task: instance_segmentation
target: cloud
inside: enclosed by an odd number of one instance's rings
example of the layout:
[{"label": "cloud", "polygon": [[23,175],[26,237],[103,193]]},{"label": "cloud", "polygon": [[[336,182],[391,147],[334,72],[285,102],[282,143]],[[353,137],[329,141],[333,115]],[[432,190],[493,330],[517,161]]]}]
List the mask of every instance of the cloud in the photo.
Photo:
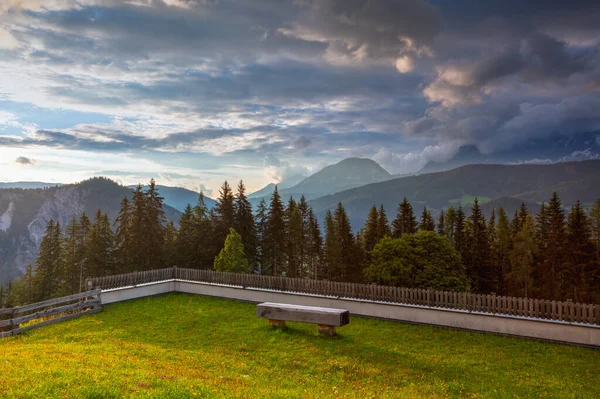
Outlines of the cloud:
[{"label": "cloud", "polygon": [[15,161],[18,165],[27,166],[36,164],[36,161],[33,159],[22,156],[19,156]]},{"label": "cloud", "polygon": [[213,194],[213,190],[209,188],[205,185],[203,184],[199,184],[198,187],[198,191],[203,192],[203,194],[209,197],[212,197]]},{"label": "cloud", "polygon": [[459,146],[451,144],[427,146],[421,151],[417,151],[402,153],[395,153],[383,147],[371,158],[378,163],[392,174],[408,174],[416,172],[423,168],[430,161],[440,162],[449,160],[456,152]]},{"label": "cloud", "polygon": [[311,169],[307,167],[299,165],[292,165],[288,162],[282,161],[276,156],[272,154],[267,154],[263,160],[265,175],[268,179],[277,183],[284,181],[288,178],[293,177],[298,175],[303,176],[310,175]]}]

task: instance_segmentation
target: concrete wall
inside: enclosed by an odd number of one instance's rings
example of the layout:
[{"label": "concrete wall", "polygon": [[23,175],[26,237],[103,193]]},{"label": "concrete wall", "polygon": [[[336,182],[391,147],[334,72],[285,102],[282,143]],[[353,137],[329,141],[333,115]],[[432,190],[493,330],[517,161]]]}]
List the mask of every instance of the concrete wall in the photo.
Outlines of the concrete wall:
[{"label": "concrete wall", "polygon": [[575,344],[600,347],[600,327],[547,320],[487,314],[448,309],[434,309],[420,306],[396,304],[304,294],[292,293],[178,280],[167,282],[155,283],[134,287],[102,291],[102,303],[112,303],[135,298],[161,294],[172,291],[233,299],[257,303],[264,302],[276,302],[301,305],[338,308],[350,310],[351,315],[373,317],[392,320],[501,334]]}]

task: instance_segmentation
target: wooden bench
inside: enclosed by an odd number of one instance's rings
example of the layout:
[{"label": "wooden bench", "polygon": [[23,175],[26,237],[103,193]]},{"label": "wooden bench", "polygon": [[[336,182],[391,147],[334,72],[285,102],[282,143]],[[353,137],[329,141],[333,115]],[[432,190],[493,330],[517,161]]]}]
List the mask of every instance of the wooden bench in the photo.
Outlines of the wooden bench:
[{"label": "wooden bench", "polygon": [[320,334],[333,336],[336,334],[335,329],[336,326],[343,326],[349,324],[349,310],[329,308],[274,303],[262,303],[257,306],[257,317],[268,319],[271,326],[282,328],[286,327],[286,321],[302,322],[318,324],[318,329]]}]

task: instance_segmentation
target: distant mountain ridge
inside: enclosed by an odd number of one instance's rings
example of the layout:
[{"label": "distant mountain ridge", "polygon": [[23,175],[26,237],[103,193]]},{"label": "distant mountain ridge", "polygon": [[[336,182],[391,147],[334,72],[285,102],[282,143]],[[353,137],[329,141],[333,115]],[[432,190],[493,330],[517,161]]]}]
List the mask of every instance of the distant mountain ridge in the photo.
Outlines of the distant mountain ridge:
[{"label": "distant mountain ridge", "polygon": [[248,199],[254,199],[258,198],[269,197],[273,192],[276,185],[279,190],[286,189],[294,186],[299,183],[307,177],[300,175],[295,175],[290,177],[278,183],[270,183],[261,189],[248,195]]},{"label": "distant mountain ridge", "polygon": [[[393,176],[376,162],[370,159],[364,158],[347,158],[333,165],[328,166],[288,188],[278,187],[280,195],[286,200],[290,197],[298,198],[303,195],[308,199],[312,199],[372,183],[384,181],[391,178]],[[252,194],[253,202],[255,205],[260,198]],[[272,189],[269,194],[264,196],[268,198],[272,192]]]},{"label": "distant mountain ridge", "polygon": [[31,181],[20,181],[16,182],[0,182],[0,189],[18,188],[23,189],[37,189],[53,187],[58,186],[62,186],[62,183],[51,183]]},{"label": "distant mountain ridge", "polygon": [[482,154],[475,145],[466,145],[459,148],[457,152],[450,160],[443,162],[431,161],[415,174],[431,173],[449,170],[462,166],[472,164],[546,164],[560,162],[591,160],[600,159],[600,131],[589,132],[578,133],[571,135],[552,135],[541,138],[532,138],[507,149],[488,154]]},{"label": "distant mountain ridge", "polygon": [[[132,190],[105,178],[94,178],[80,183],[42,189],[0,189],[0,284],[23,274],[26,265],[34,263],[48,222],[52,219],[59,222],[63,226],[69,224],[73,216],[78,217],[85,211],[92,220],[98,208],[108,214],[112,223],[118,214],[121,200],[125,197],[132,198]],[[178,224],[181,213],[166,204],[164,208],[167,219],[173,221]]]},{"label": "distant mountain ridge", "polygon": [[420,214],[425,206],[436,214],[442,209],[461,203],[467,208],[474,197],[479,197],[483,202],[494,201],[498,204],[510,204],[509,211],[522,201],[535,204],[548,200],[553,191],[557,191],[565,206],[572,206],[578,198],[586,208],[600,197],[600,161],[593,161],[568,162],[540,165],[496,165],[480,164],[463,166],[449,171],[405,177],[367,185],[326,196],[310,201],[320,221],[328,209],[332,209],[341,201],[348,212],[354,229],[359,229],[363,224],[369,209],[373,205],[383,204],[390,220],[394,219],[399,202],[406,196],[413,206],[416,213]]}]

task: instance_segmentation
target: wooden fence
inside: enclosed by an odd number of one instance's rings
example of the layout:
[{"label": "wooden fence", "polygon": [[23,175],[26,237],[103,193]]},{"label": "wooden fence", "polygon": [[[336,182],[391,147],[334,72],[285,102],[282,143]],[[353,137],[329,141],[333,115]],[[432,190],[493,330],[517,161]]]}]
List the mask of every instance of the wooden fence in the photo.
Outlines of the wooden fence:
[{"label": "wooden fence", "polygon": [[475,294],[463,292],[440,291],[429,289],[413,289],[380,285],[337,282],[331,281],[221,272],[206,270],[175,268],[162,269],[89,279],[87,284],[91,287],[105,290],[174,279],[234,286],[248,288],[273,290],[285,292],[317,295],[400,304],[413,305],[440,309],[450,309],[494,315],[503,315],[551,320],[573,323],[600,325],[600,305],[527,298]]},{"label": "wooden fence", "polygon": [[[93,290],[86,292],[36,303],[13,308],[8,308],[0,309],[0,338],[18,334],[25,331],[61,321],[71,319],[86,314],[95,313],[101,311],[101,290]],[[35,321],[29,324],[24,323]]]}]

